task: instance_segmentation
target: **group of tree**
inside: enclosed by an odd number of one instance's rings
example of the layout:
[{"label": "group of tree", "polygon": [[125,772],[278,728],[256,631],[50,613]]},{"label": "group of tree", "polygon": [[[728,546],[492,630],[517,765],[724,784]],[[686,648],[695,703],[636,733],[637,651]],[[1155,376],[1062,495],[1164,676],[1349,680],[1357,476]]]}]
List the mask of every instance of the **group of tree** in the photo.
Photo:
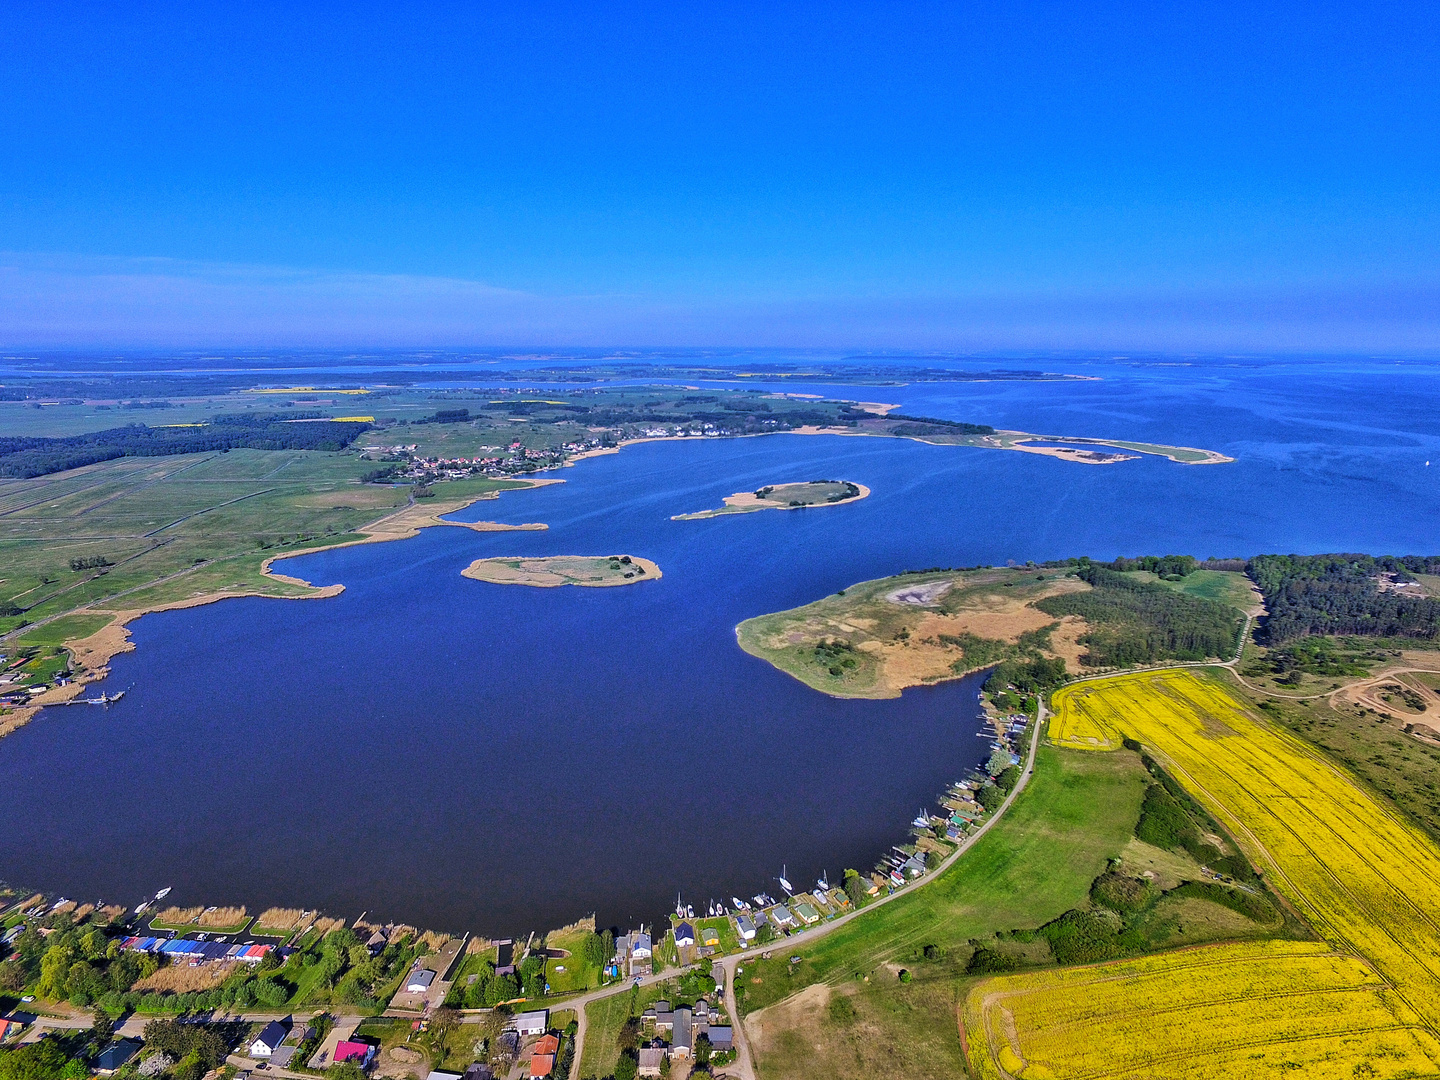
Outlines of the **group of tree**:
[{"label": "group of tree", "polygon": [[11,958],[0,963],[0,991],[16,993],[28,986],[44,1001],[66,1001],[81,1009],[103,999],[117,1001],[137,982],[157,970],[161,962],[157,956],[121,950],[119,943],[100,925],[75,925],[67,913],[30,923],[16,940]]},{"label": "group of tree", "polygon": [[1126,574],[1088,561],[1077,568],[1075,574],[1093,587],[1088,591],[1056,595],[1037,601],[1034,606],[1048,614],[1059,616],[1076,615],[1086,620],[1090,628],[1079,641],[1088,647],[1080,661],[1092,667],[1123,667],[1162,660],[1196,661],[1233,654],[1245,619],[1236,609],[1220,602],[1188,595],[1155,583],[1142,581]]},{"label": "group of tree", "polygon": [[[357,421],[335,421],[304,413],[286,414],[266,413],[219,415],[200,426],[160,427],[132,424],[79,435],[59,437],[0,437],[0,477],[29,478],[128,456],[150,457],[245,448],[271,450],[301,449],[334,451],[346,448],[370,424]],[[287,422],[306,418],[304,423]]]},{"label": "group of tree", "polygon": [[1307,635],[1346,635],[1432,639],[1440,632],[1440,601],[1426,596],[1421,588],[1402,587],[1415,581],[1414,574],[1440,574],[1440,556],[1374,556],[1355,554],[1306,555],[1263,555],[1250,558],[1246,571],[1265,596],[1267,613],[1256,636],[1266,645],[1280,645]]},{"label": "group of tree", "polygon": [[[451,994],[467,1008],[491,1007],[521,998],[534,999],[546,996],[546,957],[538,950],[525,957],[515,968],[514,973],[497,973],[493,962],[487,962],[473,980],[463,988],[457,987]],[[613,954],[613,936],[607,931],[605,935],[591,935],[597,943],[594,947],[587,941],[581,951],[588,964],[592,955],[602,955],[604,937],[610,937],[606,959]]]},{"label": "group of tree", "polygon": [[891,412],[884,419],[896,422],[889,430],[892,434],[904,436],[918,436],[951,434],[970,435],[992,435],[995,430],[993,426],[948,420],[930,417],[909,415]]}]

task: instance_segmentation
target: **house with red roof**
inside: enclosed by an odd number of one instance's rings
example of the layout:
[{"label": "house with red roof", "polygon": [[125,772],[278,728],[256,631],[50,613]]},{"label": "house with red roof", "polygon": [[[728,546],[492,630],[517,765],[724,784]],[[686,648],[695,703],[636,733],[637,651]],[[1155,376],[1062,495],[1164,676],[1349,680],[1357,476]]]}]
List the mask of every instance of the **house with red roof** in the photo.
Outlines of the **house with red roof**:
[{"label": "house with red roof", "polygon": [[335,1064],[348,1061],[352,1061],[363,1069],[368,1068],[372,1062],[376,1052],[376,1047],[364,1042],[349,1040],[342,1040],[337,1045],[331,1062]]}]

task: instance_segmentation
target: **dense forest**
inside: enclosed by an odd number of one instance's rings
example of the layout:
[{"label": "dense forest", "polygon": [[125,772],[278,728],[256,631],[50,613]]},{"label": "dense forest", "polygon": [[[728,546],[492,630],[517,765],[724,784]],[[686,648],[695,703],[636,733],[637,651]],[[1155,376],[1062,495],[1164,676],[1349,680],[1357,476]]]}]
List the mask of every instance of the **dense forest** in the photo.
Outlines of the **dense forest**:
[{"label": "dense forest", "polygon": [[1440,574],[1440,556],[1372,556],[1356,554],[1307,555],[1263,555],[1250,558],[1246,571],[1265,596],[1268,615],[1257,633],[1261,642],[1273,646],[1309,635],[1353,635],[1434,639],[1440,630],[1440,601],[1427,597],[1415,583],[1414,574]]},{"label": "dense forest", "polygon": [[0,437],[0,477],[31,478],[125,456],[162,456],[239,448],[266,449],[341,450],[370,425],[364,422],[327,420],[310,414],[219,415],[217,415],[211,422],[196,426],[154,427],[136,424],[68,437]]},{"label": "dense forest", "polygon": [[943,434],[984,435],[994,434],[995,430],[992,426],[896,413],[891,413],[886,416],[887,420],[900,422],[897,426],[891,429],[892,433],[901,436],[919,436]]},{"label": "dense forest", "polygon": [[1080,640],[1088,649],[1081,662],[1095,667],[1121,667],[1167,659],[1197,660],[1234,654],[1244,617],[1229,605],[1180,593],[1159,584],[1144,582],[1096,563],[1081,563],[1075,574],[1093,586],[1092,591],[1049,597],[1034,604],[1038,609],[1055,616],[1075,615],[1084,618],[1092,629]]}]

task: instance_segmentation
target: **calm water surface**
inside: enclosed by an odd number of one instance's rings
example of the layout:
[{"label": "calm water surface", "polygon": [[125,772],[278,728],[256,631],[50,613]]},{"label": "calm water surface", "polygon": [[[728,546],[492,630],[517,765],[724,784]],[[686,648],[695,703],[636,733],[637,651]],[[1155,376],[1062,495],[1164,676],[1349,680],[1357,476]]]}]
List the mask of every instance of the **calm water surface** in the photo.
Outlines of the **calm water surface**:
[{"label": "calm water surface", "polygon": [[[114,708],[53,710],[0,744],[0,877],[130,903],[170,883],[179,902],[305,905],[499,934],[555,926],[592,911],[620,925],[667,910],[678,889],[695,902],[770,889],[783,864],[797,881],[871,864],[942,787],[988,755],[978,731],[975,679],[915,690],[889,702],[832,701],[738,650],[736,623],[905,568],[1173,551],[1218,557],[1266,551],[1435,551],[1440,433],[1433,406],[1440,379],[1434,366],[1347,362],[1166,368],[1072,364],[1103,382],[784,388],[900,402],[910,411],[1062,435],[1110,436],[1209,447],[1239,458],[1232,466],[1188,467],[1153,458],[1098,468],[1017,453],[931,447],[906,441],[802,436],[635,446],[562,472],[567,483],[477,504],[461,518],[548,522],[547,533],[484,534],[436,527],[413,539],[291,559],[284,569],[347,590],[326,601],[241,600],[147,617],[132,625],[138,651],[115,659],[107,688],[134,687]],[[539,590],[471,582],[458,574],[476,556],[623,553],[655,558],[665,577],[629,588]],[[823,477],[864,482],[875,494],[849,506],[678,523],[668,519],[762,484]]]}]

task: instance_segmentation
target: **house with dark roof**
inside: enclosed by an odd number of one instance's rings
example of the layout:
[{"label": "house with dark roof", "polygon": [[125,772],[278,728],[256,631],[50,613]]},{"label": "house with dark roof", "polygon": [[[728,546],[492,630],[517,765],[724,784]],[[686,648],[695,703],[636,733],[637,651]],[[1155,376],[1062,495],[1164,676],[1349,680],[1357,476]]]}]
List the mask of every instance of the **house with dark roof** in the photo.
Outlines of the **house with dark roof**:
[{"label": "house with dark roof", "polygon": [[711,1044],[712,1048],[718,1051],[727,1051],[733,1049],[733,1028],[728,1025],[713,1025],[708,1027],[706,1034]]},{"label": "house with dark roof", "polygon": [[696,940],[694,928],[687,922],[680,922],[675,929],[675,942],[677,947],[693,946]]},{"label": "house with dark roof", "polygon": [[[120,1039],[111,1043],[96,1056],[91,1068],[99,1075],[106,1076],[116,1071],[132,1058],[142,1045],[141,1039]],[[0,1021],[0,1029],[3,1029],[4,1021]]]},{"label": "house with dark roof", "polygon": [[672,1055],[678,1058],[688,1057],[693,1050],[694,1030],[692,1009],[686,1007],[680,1007],[674,1011],[671,1043],[672,1049]]},{"label": "house with dark roof", "polygon": [[289,1035],[289,1028],[283,1023],[279,1021],[272,1021],[251,1041],[249,1048],[250,1056],[256,1058],[270,1058]]}]

